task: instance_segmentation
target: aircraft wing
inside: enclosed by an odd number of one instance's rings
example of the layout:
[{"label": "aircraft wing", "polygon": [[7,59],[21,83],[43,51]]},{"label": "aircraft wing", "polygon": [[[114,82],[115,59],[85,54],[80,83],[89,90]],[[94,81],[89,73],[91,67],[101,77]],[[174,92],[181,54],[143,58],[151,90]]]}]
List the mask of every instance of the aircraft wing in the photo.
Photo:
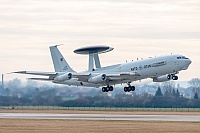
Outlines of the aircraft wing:
[{"label": "aircraft wing", "polygon": [[91,73],[87,72],[85,73],[79,73],[73,74],[73,78],[77,78],[79,80],[77,81],[87,82],[91,75]]},{"label": "aircraft wing", "polygon": [[[77,78],[78,81],[94,83],[98,83],[102,82],[106,79],[106,80],[111,81],[117,81],[122,82],[129,81],[132,77],[139,76],[141,75],[135,72],[129,72],[113,73],[97,73],[85,72],[83,73],[72,73],[73,77],[72,75],[73,78]],[[50,78],[28,78],[34,80],[38,80],[51,81],[55,79],[55,77],[61,76],[67,73],[63,72],[46,72],[30,71],[19,71],[15,72],[11,72],[14,73],[27,74],[34,75],[47,76]],[[103,77],[101,76],[105,76],[105,79],[104,79],[102,80]]]}]

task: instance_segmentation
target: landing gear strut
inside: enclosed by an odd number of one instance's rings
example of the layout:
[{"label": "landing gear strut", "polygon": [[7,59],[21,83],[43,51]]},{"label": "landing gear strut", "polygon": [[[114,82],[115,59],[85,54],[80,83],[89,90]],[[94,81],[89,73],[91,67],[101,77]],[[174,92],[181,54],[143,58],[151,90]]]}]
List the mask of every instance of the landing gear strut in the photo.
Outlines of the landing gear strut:
[{"label": "landing gear strut", "polygon": [[102,92],[106,92],[113,91],[113,86],[109,86],[105,87],[102,87]]}]

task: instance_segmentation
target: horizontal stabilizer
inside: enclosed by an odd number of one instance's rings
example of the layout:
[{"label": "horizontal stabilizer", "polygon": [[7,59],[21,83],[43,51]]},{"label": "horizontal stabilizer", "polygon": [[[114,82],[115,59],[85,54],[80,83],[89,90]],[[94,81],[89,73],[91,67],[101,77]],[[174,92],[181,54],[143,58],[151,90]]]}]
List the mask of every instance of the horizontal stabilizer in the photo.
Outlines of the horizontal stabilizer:
[{"label": "horizontal stabilizer", "polygon": [[27,79],[34,80],[47,81],[52,81],[52,79],[42,78],[29,78]]},{"label": "horizontal stabilizer", "polygon": [[[11,72],[14,73],[27,74],[35,75],[48,76],[53,76],[58,74],[58,72],[45,72],[31,71],[18,71],[16,72]],[[60,72],[59,73],[60,75]]]}]

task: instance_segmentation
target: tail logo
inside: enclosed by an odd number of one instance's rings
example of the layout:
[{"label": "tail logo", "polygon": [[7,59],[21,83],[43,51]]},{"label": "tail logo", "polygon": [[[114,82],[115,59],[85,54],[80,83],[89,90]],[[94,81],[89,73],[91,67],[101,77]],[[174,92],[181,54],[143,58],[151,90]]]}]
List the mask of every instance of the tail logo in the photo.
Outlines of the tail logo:
[{"label": "tail logo", "polygon": [[60,58],[61,63],[64,59],[62,58]]},{"label": "tail logo", "polygon": [[62,69],[64,70],[68,70],[68,67],[66,66]]}]

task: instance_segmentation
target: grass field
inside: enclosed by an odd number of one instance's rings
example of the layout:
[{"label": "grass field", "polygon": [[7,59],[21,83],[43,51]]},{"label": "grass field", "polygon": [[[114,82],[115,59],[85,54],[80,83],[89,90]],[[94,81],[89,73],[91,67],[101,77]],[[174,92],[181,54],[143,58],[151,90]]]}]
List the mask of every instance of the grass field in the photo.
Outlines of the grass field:
[{"label": "grass field", "polygon": [[0,119],[0,132],[7,133],[24,133],[28,132],[49,133],[81,133],[102,133],[100,132],[109,133],[109,132],[116,133],[128,133],[139,132],[146,133],[167,132],[171,132],[178,133],[176,132],[184,133],[189,132],[193,133],[197,132],[196,133],[200,131],[200,123],[190,122],[169,122],[151,121],[153,122],[147,121],[99,121],[77,120],[47,120],[27,119]]},{"label": "grass field", "polygon": [[26,110],[72,110],[89,111],[147,111],[164,112],[200,112],[200,108],[151,108],[131,107],[133,108],[127,107],[129,108],[121,107],[68,107],[52,106],[0,106],[0,109],[9,109]]},{"label": "grass field", "polygon": [[[138,132],[145,133],[166,132],[171,132],[178,133],[176,132],[185,133],[190,133],[188,132],[195,133],[200,132],[200,122],[178,122],[156,121],[122,121],[100,120],[49,120],[41,119],[43,120],[35,119],[0,119],[0,132],[7,133],[24,133],[29,132],[36,133],[34,132],[45,133],[69,133],[98,133],[102,132],[107,133],[111,132],[118,133],[129,133]],[[42,110],[34,109],[36,110],[5,109],[0,109],[0,113],[52,113],[71,114],[69,113],[78,114],[146,114],[150,115],[155,114],[170,115],[174,114],[179,115],[200,115],[200,112],[168,112],[170,111],[165,112],[145,111],[100,111],[94,110],[96,111],[66,110]]]},{"label": "grass field", "polygon": [[193,112],[181,111],[180,112],[176,111],[175,112],[173,111],[141,111],[123,111],[117,110],[119,111],[109,110],[68,110],[52,109],[54,110],[48,109],[0,109],[0,113],[48,113],[65,114],[119,114],[136,115],[168,115],[200,115],[200,112],[196,112],[192,111]]}]

